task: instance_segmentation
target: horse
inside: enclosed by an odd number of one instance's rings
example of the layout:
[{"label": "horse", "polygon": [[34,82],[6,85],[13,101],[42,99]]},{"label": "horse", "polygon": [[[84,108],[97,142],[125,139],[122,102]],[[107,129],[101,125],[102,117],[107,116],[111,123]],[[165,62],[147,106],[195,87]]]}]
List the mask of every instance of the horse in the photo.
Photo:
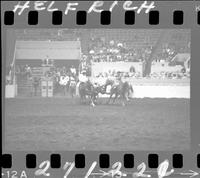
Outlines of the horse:
[{"label": "horse", "polygon": [[95,92],[93,84],[89,81],[85,82],[80,82],[79,87],[78,85],[80,100],[81,98],[81,103],[85,102],[86,101],[86,97],[88,96],[90,100],[90,103],[94,108],[95,104],[94,102],[95,98]]},{"label": "horse", "polygon": [[129,101],[130,92],[131,93],[135,92],[134,91],[132,85],[127,82],[128,81],[122,82],[124,81],[119,81],[119,84],[115,85],[114,82],[115,81],[109,80],[111,81],[107,81],[106,86],[111,85],[110,96],[107,102],[107,104],[109,104],[111,100],[113,95],[115,95],[115,97],[113,99],[113,104],[117,98],[120,97],[121,101],[122,101],[122,105],[125,106],[125,101]]},{"label": "horse", "polygon": [[94,85],[93,96],[93,100],[96,105],[97,103],[97,99],[100,93],[101,94],[106,94],[106,85],[102,85],[94,84],[93,87]]},{"label": "horse", "polygon": [[97,84],[99,83],[97,82],[96,81],[93,85],[93,100],[95,104],[97,103],[97,99],[100,93],[101,94],[109,94],[111,93],[107,93],[107,88],[110,84],[111,87],[114,83],[114,81],[110,79],[108,79],[104,82],[106,83],[102,85]]}]

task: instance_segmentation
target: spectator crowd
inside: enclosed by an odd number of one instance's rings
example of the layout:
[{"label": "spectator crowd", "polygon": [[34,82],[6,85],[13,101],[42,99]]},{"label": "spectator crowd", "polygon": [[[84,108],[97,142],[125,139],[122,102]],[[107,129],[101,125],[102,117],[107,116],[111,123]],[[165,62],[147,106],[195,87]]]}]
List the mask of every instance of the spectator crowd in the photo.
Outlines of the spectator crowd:
[{"label": "spectator crowd", "polygon": [[[91,73],[91,69],[92,63],[107,62],[141,62],[143,66],[150,61],[148,60],[152,60],[152,64],[159,63],[164,66],[169,65],[174,57],[179,53],[183,53],[187,52],[190,53],[190,43],[186,48],[181,47],[174,43],[164,44],[160,47],[159,52],[155,55],[153,59],[149,59],[153,51],[153,46],[146,45],[145,47],[132,48],[125,42],[111,40],[106,42],[104,38],[91,38],[89,45],[88,53],[83,55],[81,61],[81,69],[83,70],[90,71],[87,73]],[[112,76],[112,77],[120,75],[124,77],[132,77],[139,78],[144,77],[142,73],[137,71],[134,66],[130,66],[130,70],[126,72],[111,70],[106,72],[102,72],[97,75],[97,77],[105,77]],[[189,77],[189,71],[186,71],[184,64],[182,64],[182,69],[176,72],[163,72],[163,71],[159,73],[153,72],[148,75],[148,77],[153,78],[176,78]]]}]

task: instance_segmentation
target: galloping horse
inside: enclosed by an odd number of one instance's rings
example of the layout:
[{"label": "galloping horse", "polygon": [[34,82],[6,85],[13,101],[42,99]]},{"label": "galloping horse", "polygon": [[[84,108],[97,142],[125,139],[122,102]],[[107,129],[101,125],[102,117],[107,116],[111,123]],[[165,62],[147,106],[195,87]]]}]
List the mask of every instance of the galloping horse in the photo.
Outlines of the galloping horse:
[{"label": "galloping horse", "polygon": [[107,79],[105,83],[106,84],[96,86],[95,88],[94,86],[94,93],[96,98],[99,93],[102,94],[109,94],[111,93],[107,93],[107,87],[109,86],[113,86],[114,82],[113,80],[109,79]]},{"label": "galloping horse", "polygon": [[107,104],[109,104],[111,100],[113,95],[115,95],[114,99],[113,100],[113,104],[117,98],[120,97],[121,101],[122,101],[122,105],[125,106],[125,101],[129,101],[129,96],[131,91],[132,94],[134,91],[132,85],[130,84],[126,81],[124,82],[120,81],[119,84],[115,85],[114,82],[115,81],[109,80],[106,83],[105,88],[109,85],[111,85],[110,96],[107,102]]},{"label": "galloping horse", "polygon": [[79,92],[80,98],[82,103],[86,101],[86,97],[88,96],[90,100],[90,104],[94,107],[95,106],[94,102],[95,98],[95,92],[93,84],[89,81],[85,82],[81,82],[79,85]]}]

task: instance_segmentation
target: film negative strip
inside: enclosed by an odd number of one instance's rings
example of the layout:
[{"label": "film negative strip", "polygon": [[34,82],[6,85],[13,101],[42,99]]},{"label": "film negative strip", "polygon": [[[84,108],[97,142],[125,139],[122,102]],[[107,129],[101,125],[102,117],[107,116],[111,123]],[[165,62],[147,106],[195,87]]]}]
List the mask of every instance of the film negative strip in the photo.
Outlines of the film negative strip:
[{"label": "film negative strip", "polygon": [[2,88],[2,137],[1,174],[3,178],[71,177],[75,178],[104,177],[156,177],[160,178],[169,177],[198,178],[200,174],[200,134],[199,130],[200,82],[199,78],[200,14],[200,1],[195,1],[1,1],[1,33],[2,45],[1,50]]}]

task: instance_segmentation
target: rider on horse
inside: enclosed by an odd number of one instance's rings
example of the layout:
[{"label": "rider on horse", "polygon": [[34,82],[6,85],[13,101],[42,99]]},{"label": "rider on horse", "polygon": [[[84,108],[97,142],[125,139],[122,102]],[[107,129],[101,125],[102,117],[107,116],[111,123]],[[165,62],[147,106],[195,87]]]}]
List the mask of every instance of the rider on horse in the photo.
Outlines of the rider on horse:
[{"label": "rider on horse", "polygon": [[92,86],[93,86],[92,82],[90,80],[86,75],[86,71],[85,70],[81,72],[79,76],[79,82],[78,87],[81,83],[84,84],[87,90],[90,91]]},{"label": "rider on horse", "polygon": [[86,75],[86,71],[82,71],[80,75],[79,76],[79,82],[77,88],[78,86],[78,89],[79,95],[82,101],[83,101],[88,97],[90,100],[91,105],[94,106],[95,106],[94,102],[95,98],[95,92],[94,87],[92,83]]},{"label": "rider on horse", "polygon": [[115,88],[121,84],[122,82],[122,78],[120,74],[118,74],[115,78],[113,85],[114,89]]},{"label": "rider on horse", "polygon": [[86,71],[85,70],[83,71],[79,74],[79,82],[87,83],[86,82],[88,81],[88,77],[86,75]]}]

